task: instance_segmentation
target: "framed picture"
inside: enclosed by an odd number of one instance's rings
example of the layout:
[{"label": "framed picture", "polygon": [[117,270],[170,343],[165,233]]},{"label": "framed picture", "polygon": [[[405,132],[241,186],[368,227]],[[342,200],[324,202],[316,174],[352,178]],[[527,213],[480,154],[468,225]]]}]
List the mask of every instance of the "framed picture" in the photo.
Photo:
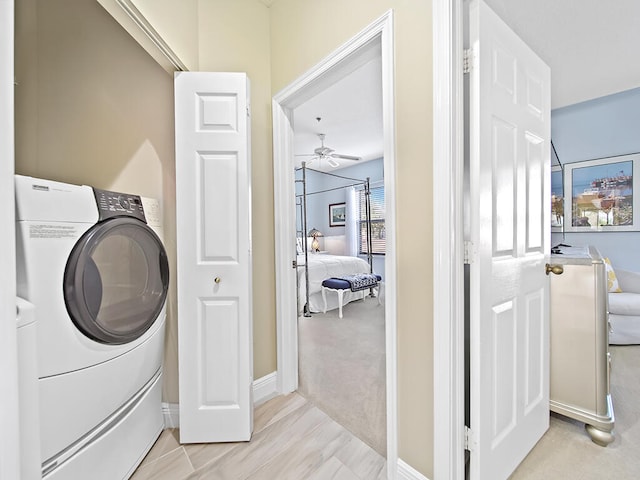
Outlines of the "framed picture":
[{"label": "framed picture", "polygon": [[565,165],[564,192],[570,201],[564,201],[564,231],[573,232],[640,231],[640,195],[633,195],[640,192],[640,153],[567,164]]},{"label": "framed picture", "polygon": [[564,219],[564,193],[563,170],[561,166],[555,166],[551,168],[551,232],[559,232],[563,231]]},{"label": "framed picture", "polygon": [[329,204],[329,223],[330,227],[336,227],[345,226],[346,208],[345,203],[339,203],[335,204]]}]

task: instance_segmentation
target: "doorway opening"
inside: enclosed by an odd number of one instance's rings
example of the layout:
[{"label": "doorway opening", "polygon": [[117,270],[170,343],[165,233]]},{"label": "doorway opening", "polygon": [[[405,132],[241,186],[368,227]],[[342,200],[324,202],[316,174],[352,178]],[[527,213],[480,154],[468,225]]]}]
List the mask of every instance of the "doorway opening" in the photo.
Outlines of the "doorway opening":
[{"label": "doorway opening", "polygon": [[384,258],[385,284],[384,314],[386,406],[386,444],[388,468],[394,470],[397,463],[396,367],[397,361],[396,347],[395,208],[395,154],[393,80],[393,15],[389,11],[274,97],[273,102],[274,184],[275,213],[276,267],[278,390],[282,393],[294,392],[298,387],[298,343],[299,337],[296,286],[296,270],[291,266],[295,258],[294,247],[296,242],[294,152],[294,110],[336,82],[375,58],[380,58],[382,82],[383,158],[384,171],[386,250]]},{"label": "doorway opening", "polygon": [[[384,179],[381,74],[381,55],[375,52],[374,58],[293,110],[296,181],[296,249],[298,325],[298,392],[382,456],[386,457],[385,315],[382,302],[385,271]],[[383,283],[353,291],[349,288],[324,290],[323,283],[331,278],[371,273],[380,276]]]}]

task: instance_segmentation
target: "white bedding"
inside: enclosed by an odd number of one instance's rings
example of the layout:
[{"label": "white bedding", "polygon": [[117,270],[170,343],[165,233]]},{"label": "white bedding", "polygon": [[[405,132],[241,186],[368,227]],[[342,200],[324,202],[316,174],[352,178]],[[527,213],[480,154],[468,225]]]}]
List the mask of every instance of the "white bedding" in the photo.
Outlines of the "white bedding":
[{"label": "white bedding", "polygon": [[[369,273],[369,265],[365,260],[356,257],[309,253],[309,306],[311,312],[322,312],[324,307],[321,291],[321,285],[323,280],[333,277],[339,277],[359,273]],[[298,288],[299,307],[301,311],[306,303],[305,293],[306,289],[305,277],[304,255],[298,255],[297,261],[299,266],[298,270],[299,290]],[[356,292],[346,291],[344,297],[343,305],[363,297],[363,292]],[[338,302],[337,295],[328,294],[327,299],[327,310],[338,308]]]}]

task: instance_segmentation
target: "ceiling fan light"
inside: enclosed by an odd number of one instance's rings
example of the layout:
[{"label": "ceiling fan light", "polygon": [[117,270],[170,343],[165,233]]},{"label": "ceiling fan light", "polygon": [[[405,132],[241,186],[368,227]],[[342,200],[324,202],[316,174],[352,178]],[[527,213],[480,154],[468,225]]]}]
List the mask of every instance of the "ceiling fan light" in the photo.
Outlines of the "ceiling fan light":
[{"label": "ceiling fan light", "polygon": [[353,161],[357,161],[363,158],[349,155],[344,155],[337,153],[332,149],[324,145],[325,134],[317,134],[321,142],[320,146],[314,149],[313,154],[299,154],[295,156],[311,156],[311,159],[307,163],[310,165],[314,160],[318,160],[319,162],[318,168],[321,168],[324,159],[328,165],[333,168],[337,168],[341,166],[337,159],[341,159]]}]

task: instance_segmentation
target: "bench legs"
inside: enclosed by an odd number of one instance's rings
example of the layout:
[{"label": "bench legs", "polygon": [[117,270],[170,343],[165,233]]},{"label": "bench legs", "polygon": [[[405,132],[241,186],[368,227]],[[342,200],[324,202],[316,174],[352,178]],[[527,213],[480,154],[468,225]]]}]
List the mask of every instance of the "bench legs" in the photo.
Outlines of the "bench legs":
[{"label": "bench legs", "polygon": [[382,305],[381,298],[384,294],[385,293],[384,288],[384,282],[380,281],[379,280],[377,287],[377,294],[378,304],[381,305]]},{"label": "bench legs", "polygon": [[[335,289],[323,286],[322,287],[322,296],[324,304],[323,314],[324,312],[326,315],[327,307],[326,291],[330,291],[337,292],[338,298],[339,318],[342,319],[344,314],[342,313],[344,292],[349,289]],[[375,286],[378,303],[381,306],[381,297],[384,292],[384,283],[380,281],[376,287]],[[363,302],[366,297],[367,290],[362,290],[363,294]]]},{"label": "bench legs", "polygon": [[326,313],[327,309],[326,290],[337,292],[338,296],[339,314],[339,318],[342,319],[343,317],[342,309],[343,303],[344,289],[334,289],[322,286],[322,295],[324,304],[324,308],[323,313]]}]

